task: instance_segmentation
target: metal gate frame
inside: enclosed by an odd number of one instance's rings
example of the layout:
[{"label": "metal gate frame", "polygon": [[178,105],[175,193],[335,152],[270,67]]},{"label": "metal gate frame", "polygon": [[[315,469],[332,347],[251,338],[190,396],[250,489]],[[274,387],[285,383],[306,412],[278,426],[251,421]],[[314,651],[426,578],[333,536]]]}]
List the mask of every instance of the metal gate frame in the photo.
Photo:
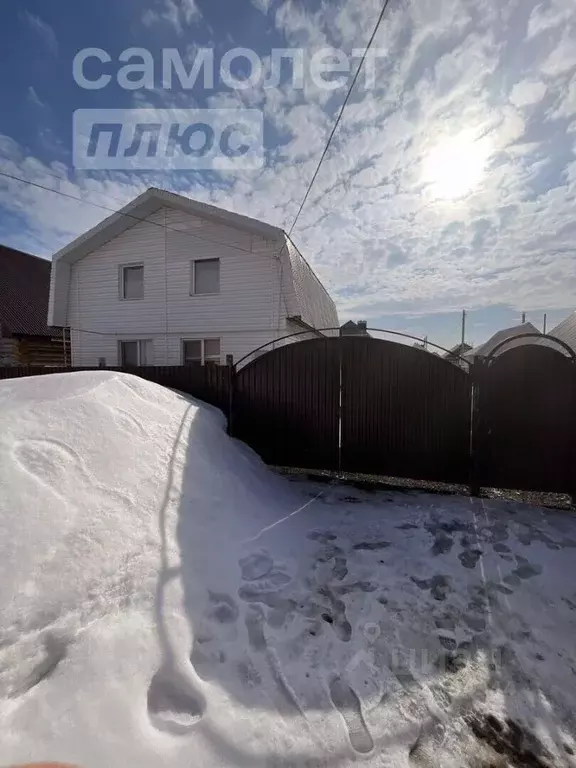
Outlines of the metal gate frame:
[{"label": "metal gate frame", "polygon": [[[261,345],[243,356],[240,360],[233,364],[234,371],[238,372],[239,367],[250,357],[262,351],[267,347],[272,345],[274,351],[274,345],[287,340],[305,335],[316,335],[317,338],[321,338],[327,333],[338,332],[338,337],[330,336],[325,338],[356,338],[355,334],[344,335],[340,335],[341,327],[333,327],[329,328],[318,329],[312,328],[284,336]],[[367,327],[365,331],[384,333],[409,339],[420,343],[424,345],[431,346],[448,354],[451,354],[451,350],[429,341],[427,338],[423,338],[402,332],[392,330]],[[469,366],[469,361],[457,354],[454,358],[457,358]]]},{"label": "metal gate frame", "polygon": [[[485,442],[483,438],[483,421],[480,409],[481,401],[480,393],[482,385],[483,373],[495,359],[498,352],[507,345],[519,339],[536,338],[540,341],[551,342],[563,348],[576,365],[576,354],[565,342],[552,336],[533,333],[527,333],[506,339],[498,344],[487,357],[478,357],[471,361],[459,355],[455,355],[453,360],[463,362],[468,373],[471,393],[470,436],[468,457],[470,469],[468,483],[471,495],[478,496],[481,490],[480,484],[481,478],[480,468],[482,456],[485,449]],[[266,343],[251,351],[234,364],[232,358],[228,360],[230,374],[229,433],[236,437],[234,424],[236,403],[235,398],[237,378],[248,367],[262,359],[262,354],[268,347],[272,347],[272,352],[299,344],[291,344],[290,340],[297,341],[303,337],[349,342],[362,337],[353,334],[340,336],[340,326],[323,329],[310,329],[287,335]],[[393,330],[377,328],[366,328],[367,331],[405,338],[447,353],[452,352],[440,345],[414,335]],[[339,445],[339,458],[338,465],[330,468],[334,471],[347,471],[342,465]],[[575,424],[574,453],[576,458],[576,426]],[[571,494],[576,502],[576,486]],[[457,364],[446,360],[446,365]],[[339,413],[340,424],[343,414]],[[385,339],[372,339],[377,342]],[[325,334],[339,334],[331,336]]]},{"label": "metal gate frame", "polygon": [[[339,326],[321,330],[303,330],[263,344],[242,357],[235,365],[228,359],[230,373],[229,434],[240,439],[245,439],[268,463],[286,465],[273,460],[273,456],[283,456],[283,451],[275,449],[271,444],[277,442],[276,433],[264,438],[266,430],[257,428],[253,430],[246,424],[244,410],[248,411],[254,420],[266,418],[264,414],[268,414],[278,429],[285,431],[287,443],[294,442],[298,428],[302,436],[306,435],[304,428],[285,420],[283,412],[286,407],[278,393],[267,392],[262,381],[266,369],[257,370],[269,354],[270,364],[278,373],[282,358],[290,355],[289,349],[297,356],[298,350],[317,341],[326,342],[336,349],[339,357],[337,362],[333,356],[326,361],[328,367],[338,364],[338,393],[339,401],[336,406],[332,399],[326,408],[318,407],[325,412],[317,414],[310,411],[310,404],[317,396],[303,388],[303,397],[307,398],[310,419],[325,429],[324,441],[337,440],[337,444],[328,446],[325,451],[320,451],[316,440],[316,450],[309,455],[312,463],[300,468],[323,469],[339,472],[351,471],[343,460],[344,434],[345,425],[343,408],[350,408],[344,402],[343,378],[346,362],[346,350],[358,340],[367,338],[350,335],[341,335]],[[427,350],[416,350],[393,341],[370,337],[369,341],[376,345],[395,347],[409,355],[413,352],[415,356],[423,355],[422,360],[427,360]],[[408,339],[425,344],[426,340],[411,334],[393,330],[366,328],[370,331]],[[468,375],[450,362],[437,357],[429,357],[432,362],[445,366],[448,373],[454,372],[454,377]],[[289,400],[295,387],[290,371],[284,366],[287,390],[285,394]],[[334,383],[330,371],[326,371],[329,399],[334,397]],[[451,351],[433,342],[428,342],[429,346],[446,353]],[[276,411],[270,409],[271,401],[276,396]],[[469,483],[469,478],[460,476],[459,481]],[[406,477],[411,477],[410,472],[401,472]],[[333,429],[333,420],[337,420],[337,428]],[[461,361],[468,365],[464,358],[455,356]],[[300,416],[293,411],[296,422]],[[370,471],[356,467],[356,471]],[[296,342],[304,337],[300,345]],[[257,406],[259,396],[261,407]]]}]

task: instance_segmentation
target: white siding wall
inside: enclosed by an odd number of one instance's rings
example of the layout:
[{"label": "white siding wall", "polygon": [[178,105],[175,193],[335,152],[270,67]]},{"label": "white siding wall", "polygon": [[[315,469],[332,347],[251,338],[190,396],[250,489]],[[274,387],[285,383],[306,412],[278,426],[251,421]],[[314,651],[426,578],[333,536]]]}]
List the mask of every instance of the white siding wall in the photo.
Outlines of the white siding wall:
[{"label": "white siding wall", "polygon": [[[237,360],[261,344],[286,334],[285,308],[280,283],[280,261],[276,256],[283,245],[169,208],[165,208],[134,226],[72,266],[70,286],[68,322],[71,328],[73,365],[96,365],[102,356],[108,365],[118,365],[118,339],[153,339],[154,364],[180,365],[183,339],[219,337],[221,341],[221,363],[229,353]],[[220,293],[216,296],[190,296],[191,261],[196,258],[220,258]],[[124,301],[119,298],[119,267],[131,263],[142,263],[144,267],[144,300]]]},{"label": "white siding wall", "polygon": [[48,318],[48,326],[64,326],[66,323],[66,291],[69,285],[70,273],[70,264],[61,261],[51,263],[51,277],[49,297]]}]

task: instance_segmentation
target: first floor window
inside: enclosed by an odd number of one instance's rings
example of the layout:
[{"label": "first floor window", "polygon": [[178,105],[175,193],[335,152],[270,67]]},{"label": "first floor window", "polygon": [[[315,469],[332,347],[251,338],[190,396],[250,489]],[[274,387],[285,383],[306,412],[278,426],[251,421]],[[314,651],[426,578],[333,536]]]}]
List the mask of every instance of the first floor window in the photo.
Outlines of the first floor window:
[{"label": "first floor window", "polygon": [[143,366],[152,364],[152,340],[131,340],[129,341],[123,341],[119,342],[120,354],[120,365],[123,367],[132,367]]},{"label": "first floor window", "polygon": [[201,339],[197,340],[183,340],[183,361],[185,365],[190,364],[220,363],[220,339]]}]

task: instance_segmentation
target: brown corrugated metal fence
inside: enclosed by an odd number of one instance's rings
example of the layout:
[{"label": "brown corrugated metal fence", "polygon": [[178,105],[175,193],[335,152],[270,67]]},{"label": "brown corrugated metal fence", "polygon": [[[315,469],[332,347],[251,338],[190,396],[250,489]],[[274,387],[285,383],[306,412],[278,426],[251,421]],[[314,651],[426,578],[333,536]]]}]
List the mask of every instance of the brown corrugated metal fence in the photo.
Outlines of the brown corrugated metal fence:
[{"label": "brown corrugated metal fence", "polygon": [[478,450],[478,486],[566,493],[574,493],[576,489],[576,368],[573,360],[561,352],[545,346],[526,345],[513,348],[496,357],[477,364],[474,377],[478,386],[479,407],[476,423]]},{"label": "brown corrugated metal fence", "polygon": [[315,339],[288,345],[264,354],[238,372],[234,380],[232,419],[232,435],[248,443],[268,464],[316,469],[337,469],[339,462],[339,429],[340,351],[339,338],[331,339]]},{"label": "brown corrugated metal fence", "polygon": [[[223,410],[229,418],[229,434],[249,444],[269,465],[363,473],[470,485],[475,493],[483,486],[576,494],[576,361],[565,351],[539,345],[517,346],[473,365],[472,374],[430,352],[388,341],[358,336],[301,340],[263,354],[244,367],[206,365],[155,367],[124,369],[130,373],[199,398]],[[0,367],[0,379],[71,371],[70,369]]]},{"label": "brown corrugated metal fence", "polygon": [[468,375],[458,367],[426,351],[397,343],[369,338],[342,338],[342,425],[341,470],[467,484],[470,470],[470,384]]}]

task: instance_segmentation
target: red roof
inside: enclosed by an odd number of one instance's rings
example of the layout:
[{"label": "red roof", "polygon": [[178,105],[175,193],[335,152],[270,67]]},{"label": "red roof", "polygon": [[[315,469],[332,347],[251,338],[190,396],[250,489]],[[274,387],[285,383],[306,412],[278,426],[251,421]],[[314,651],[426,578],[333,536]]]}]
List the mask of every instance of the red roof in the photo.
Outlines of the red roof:
[{"label": "red roof", "polygon": [[61,331],[47,328],[47,319],[51,266],[51,262],[35,256],[0,245],[0,324],[4,334],[39,336],[61,336]]}]

